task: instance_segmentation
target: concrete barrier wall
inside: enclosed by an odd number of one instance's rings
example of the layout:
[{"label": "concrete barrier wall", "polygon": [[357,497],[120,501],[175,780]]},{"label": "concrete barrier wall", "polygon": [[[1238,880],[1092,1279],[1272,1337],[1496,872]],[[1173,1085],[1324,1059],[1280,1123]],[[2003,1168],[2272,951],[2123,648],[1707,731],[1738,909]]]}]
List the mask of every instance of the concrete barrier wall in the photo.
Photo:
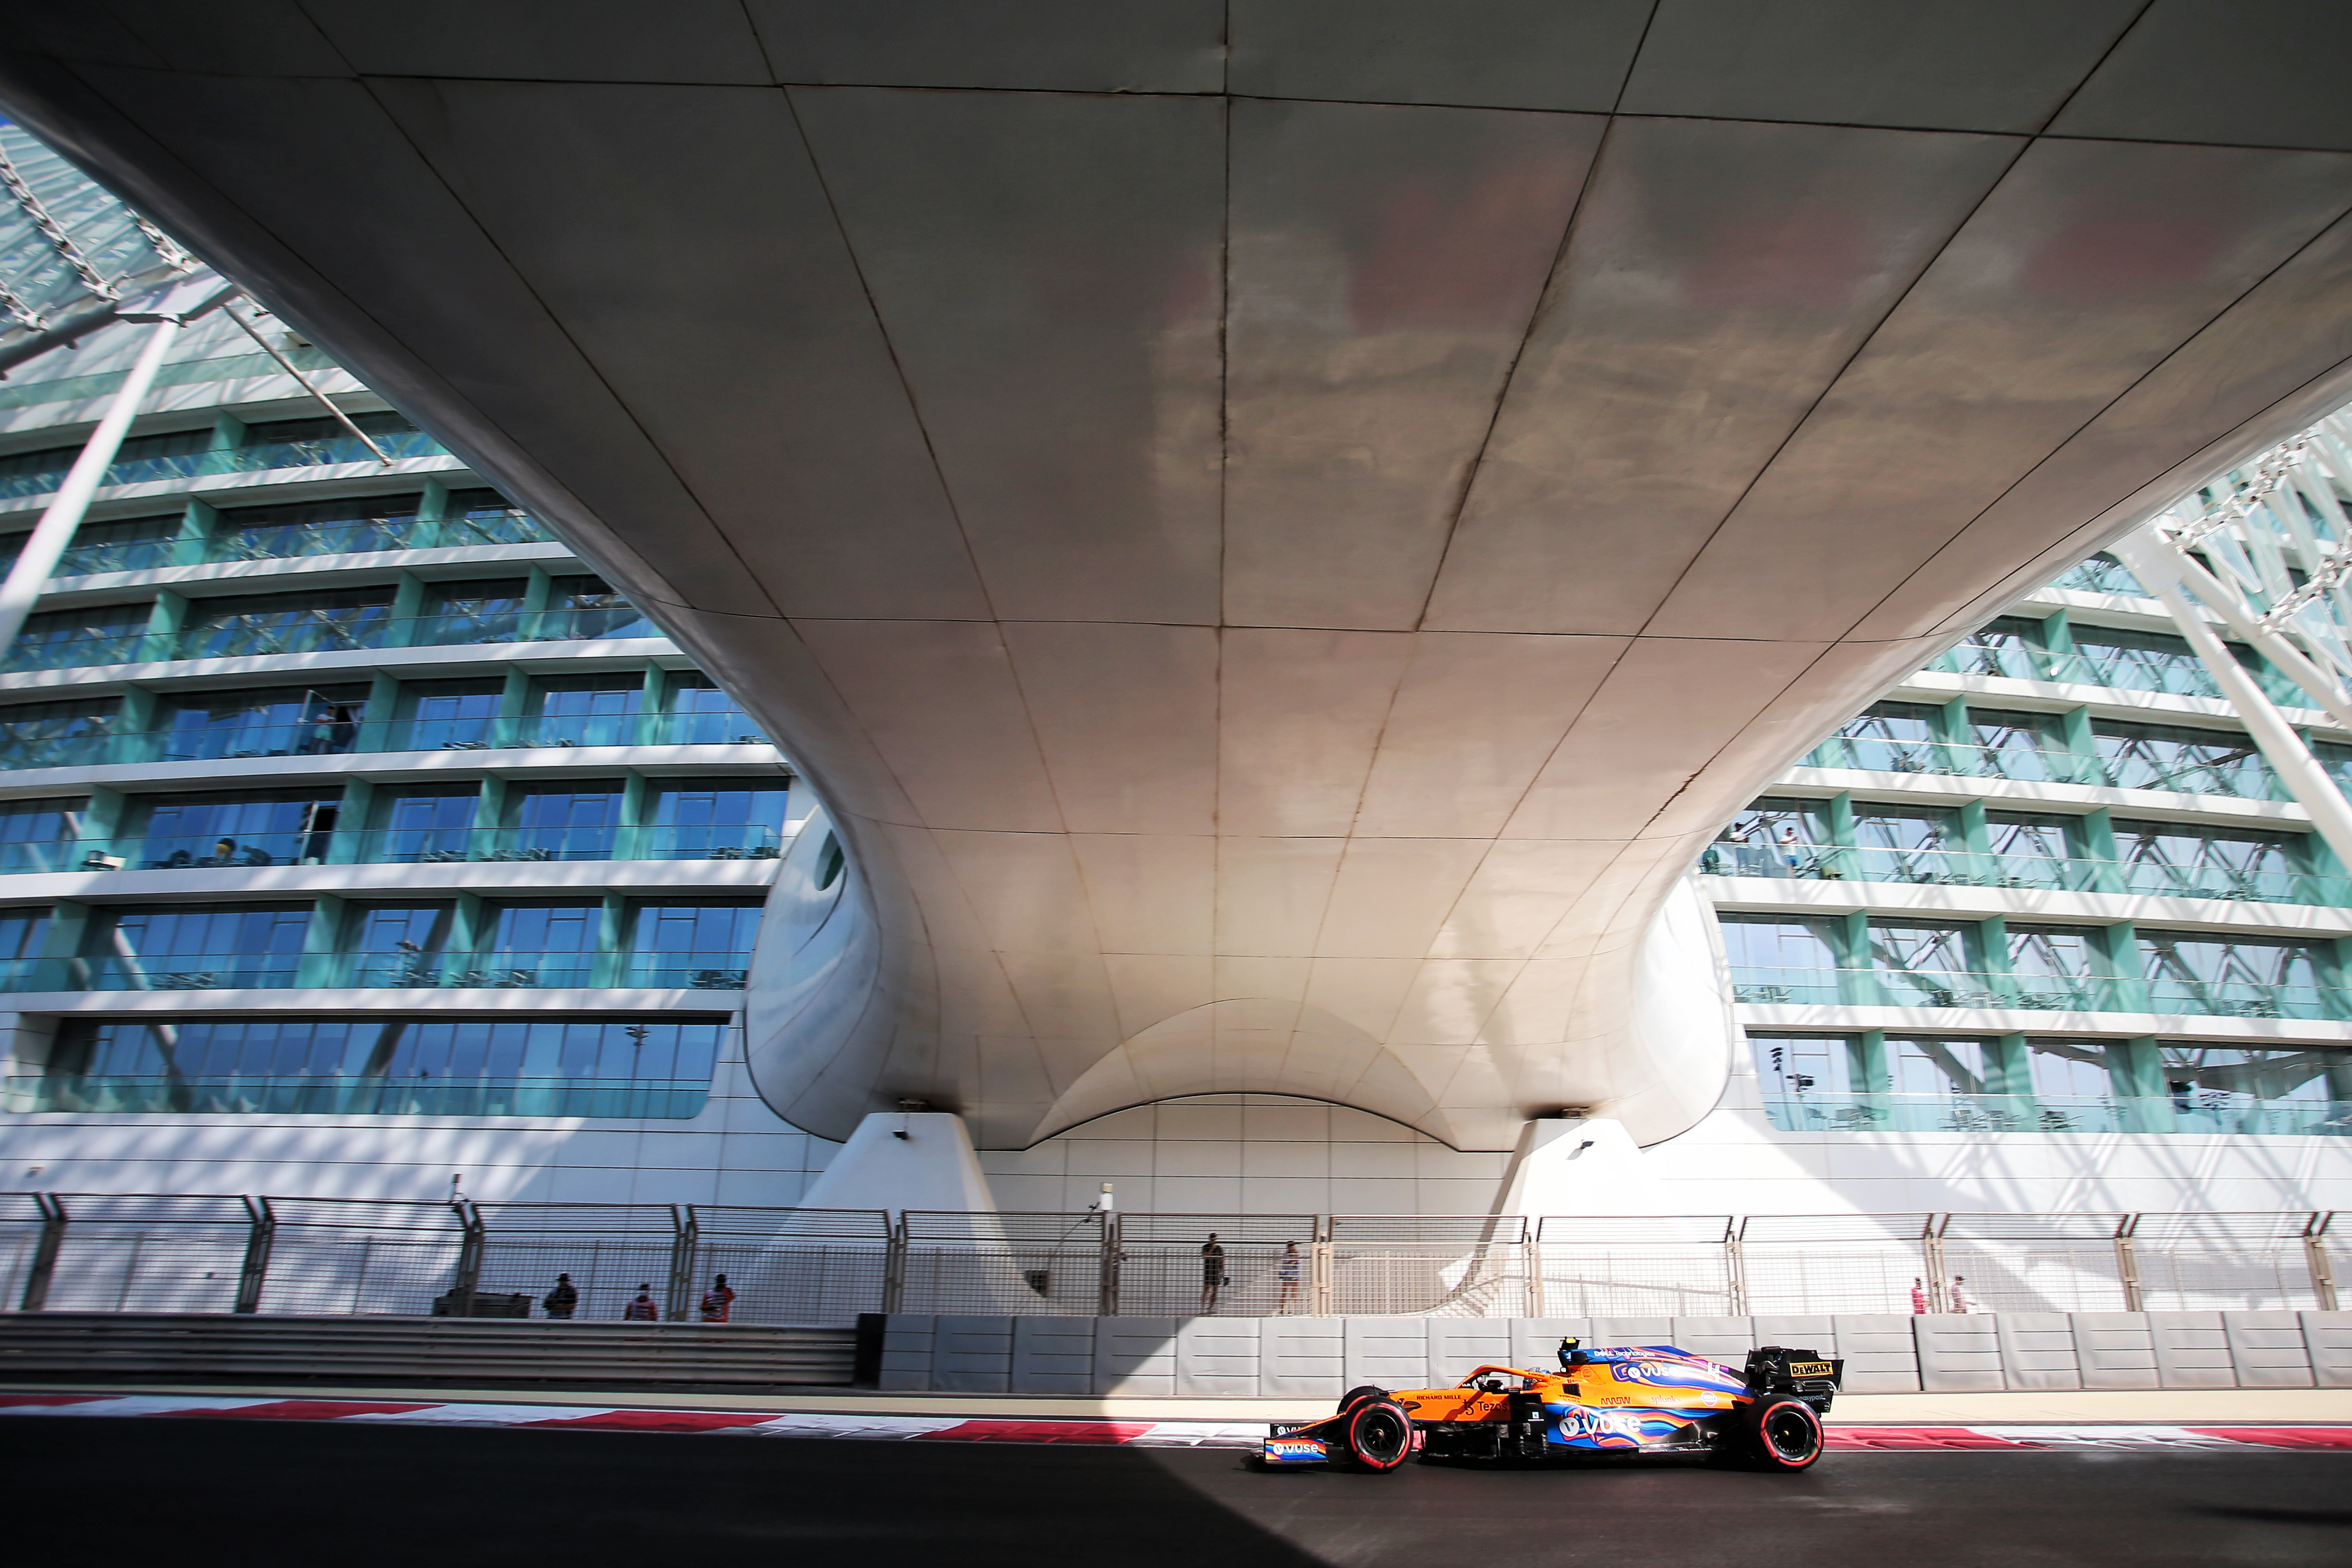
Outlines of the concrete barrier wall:
[{"label": "concrete barrier wall", "polygon": [[878,1390],[1076,1396],[1216,1396],[1331,1398],[1358,1384],[1405,1387],[1451,1384],[1481,1363],[1549,1368],[1563,1335],[1594,1346],[1669,1343],[1737,1366],[1757,1344],[1788,1344],[1844,1358],[1847,1392],[1983,1392],[2019,1390],[2352,1387],[2352,1312],[2217,1311],[1592,1319],[966,1317],[898,1315],[865,1319],[860,1332],[879,1338]]}]

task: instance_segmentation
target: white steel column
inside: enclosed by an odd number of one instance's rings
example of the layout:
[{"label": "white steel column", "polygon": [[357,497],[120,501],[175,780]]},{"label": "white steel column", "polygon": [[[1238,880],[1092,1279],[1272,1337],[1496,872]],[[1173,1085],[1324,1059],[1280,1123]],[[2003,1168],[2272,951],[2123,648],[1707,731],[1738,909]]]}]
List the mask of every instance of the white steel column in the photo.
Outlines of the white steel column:
[{"label": "white steel column", "polygon": [[142,399],[152,384],[181,322],[177,319],[156,321],[124,383],[90,436],[0,587],[0,658],[5,658],[21,630],[26,618],[74,535]]},{"label": "white steel column", "polygon": [[2352,807],[2292,726],[2180,590],[2178,574],[2165,558],[2165,551],[2138,531],[2111,547],[2160,603],[2210,673],[2297,804],[2308,812],[2317,831],[2344,865],[2352,868]]}]

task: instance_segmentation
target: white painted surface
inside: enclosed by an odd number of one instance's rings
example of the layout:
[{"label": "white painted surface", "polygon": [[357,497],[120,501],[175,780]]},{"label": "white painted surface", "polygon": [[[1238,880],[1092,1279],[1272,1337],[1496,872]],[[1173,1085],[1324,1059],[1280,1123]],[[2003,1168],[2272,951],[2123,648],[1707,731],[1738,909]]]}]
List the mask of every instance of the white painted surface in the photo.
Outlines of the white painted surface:
[{"label": "white painted surface", "polygon": [[996,1208],[961,1117],[941,1112],[886,1112],[868,1115],[803,1195],[801,1204],[810,1208],[991,1212]]},{"label": "white painted surface", "polygon": [[1619,1215],[1674,1212],[1664,1205],[1656,1166],[1647,1162],[1622,1123],[1611,1118],[1570,1118],[1530,1121],[1496,1212],[1507,1215]]}]

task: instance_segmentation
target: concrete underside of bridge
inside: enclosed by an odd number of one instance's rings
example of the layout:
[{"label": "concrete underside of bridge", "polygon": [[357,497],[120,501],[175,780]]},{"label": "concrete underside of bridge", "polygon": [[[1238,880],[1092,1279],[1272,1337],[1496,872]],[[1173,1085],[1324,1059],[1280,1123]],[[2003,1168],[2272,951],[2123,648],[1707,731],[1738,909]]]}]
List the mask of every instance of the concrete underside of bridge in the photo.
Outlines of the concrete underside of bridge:
[{"label": "concrete underside of bridge", "polygon": [[821,795],[852,869],[825,882],[821,831],[796,847],[771,912],[748,1017],[755,1078],[782,1115],[832,1138],[904,1095],[965,1114],[982,1147],[1014,1147],[1128,1103],[1229,1089],[1309,1095],[1396,1117],[1460,1147],[1510,1147],[1527,1117],[1566,1103],[1604,1107],[1647,1143],[1684,1131],[1717,1100],[1733,1036],[1704,910],[1675,891],[1707,837],[1819,735],[2002,603],[2206,474],[2343,400],[2352,344],[2352,28],[2328,5],[1588,0],[665,1],[366,0],[11,5],[0,89],[23,120],[195,247],[561,530],[767,722]]}]

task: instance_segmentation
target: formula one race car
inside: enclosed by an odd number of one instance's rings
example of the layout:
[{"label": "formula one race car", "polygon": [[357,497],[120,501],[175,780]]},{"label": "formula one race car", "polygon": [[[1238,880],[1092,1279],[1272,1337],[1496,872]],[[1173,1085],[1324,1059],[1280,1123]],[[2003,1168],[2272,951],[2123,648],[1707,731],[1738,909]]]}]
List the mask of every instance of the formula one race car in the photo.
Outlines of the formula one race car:
[{"label": "formula one race car", "polygon": [[1455,1387],[1391,1392],[1370,1385],[1349,1391],[1336,1415],[1314,1422],[1274,1424],[1258,1457],[1265,1466],[1341,1463],[1376,1472],[1394,1470],[1413,1455],[1486,1461],[1592,1459],[1615,1455],[1699,1458],[1780,1471],[1803,1470],[1818,1458],[1823,1447],[1822,1421],[1843,1378],[1843,1362],[1807,1350],[1765,1347],[1751,1352],[1741,1373],[1668,1345],[1587,1350],[1570,1338],[1561,1342],[1558,1373],[1482,1365]]}]

